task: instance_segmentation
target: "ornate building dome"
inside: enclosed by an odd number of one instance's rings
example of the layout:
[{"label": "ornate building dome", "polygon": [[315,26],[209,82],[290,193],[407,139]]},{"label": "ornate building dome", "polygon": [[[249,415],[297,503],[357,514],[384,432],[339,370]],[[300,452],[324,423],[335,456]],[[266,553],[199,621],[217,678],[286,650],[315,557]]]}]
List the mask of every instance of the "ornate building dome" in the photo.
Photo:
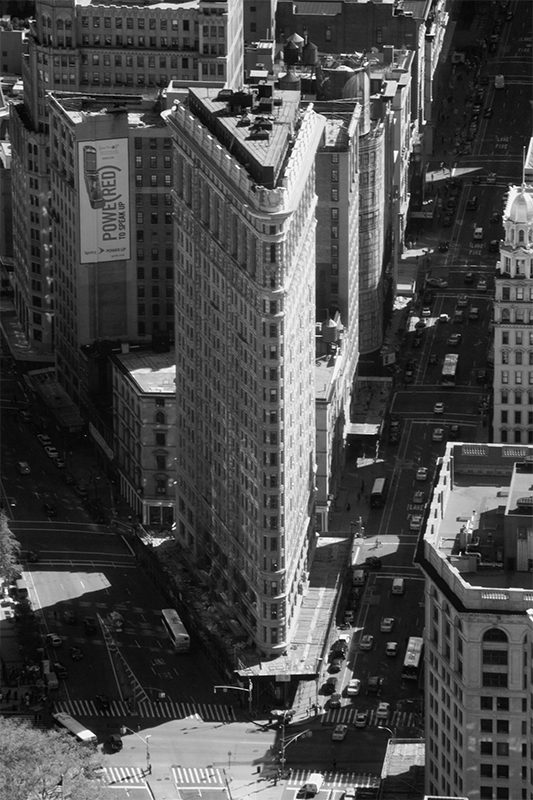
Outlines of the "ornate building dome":
[{"label": "ornate building dome", "polygon": [[509,214],[508,218],[511,222],[519,224],[533,224],[533,195],[526,190],[525,184],[522,184],[521,190],[513,200],[509,210]]}]

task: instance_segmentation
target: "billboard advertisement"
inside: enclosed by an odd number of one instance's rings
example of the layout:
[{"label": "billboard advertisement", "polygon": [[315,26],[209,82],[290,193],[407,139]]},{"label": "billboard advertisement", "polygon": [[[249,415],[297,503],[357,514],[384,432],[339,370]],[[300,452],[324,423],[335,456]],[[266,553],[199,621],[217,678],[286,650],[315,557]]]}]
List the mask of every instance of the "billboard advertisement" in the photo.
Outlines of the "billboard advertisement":
[{"label": "billboard advertisement", "polygon": [[78,143],[78,176],[80,223],[80,264],[130,259],[130,215],[128,169],[128,138],[97,140]]}]

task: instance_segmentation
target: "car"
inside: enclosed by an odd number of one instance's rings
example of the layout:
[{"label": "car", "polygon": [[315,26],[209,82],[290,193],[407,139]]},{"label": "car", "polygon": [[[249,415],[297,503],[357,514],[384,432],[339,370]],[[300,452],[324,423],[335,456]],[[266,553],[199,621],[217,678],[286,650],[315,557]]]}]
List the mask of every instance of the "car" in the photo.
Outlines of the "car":
[{"label": "car", "polygon": [[431,308],[427,306],[426,306],[422,308],[422,317],[430,317],[432,312],[431,313]]},{"label": "car", "polygon": [[478,196],[474,196],[468,200],[466,206],[467,210],[476,210],[478,206]]},{"label": "car", "polygon": [[502,219],[502,217],[501,213],[497,212],[493,212],[489,220],[489,222],[493,224],[497,224],[501,223]]},{"label": "car", "polygon": [[339,708],[341,705],[342,698],[340,693],[338,692],[334,692],[330,699],[329,704],[330,708]]},{"label": "car", "polygon": [[386,702],[380,702],[376,711],[376,719],[387,719],[390,714],[390,703]]},{"label": "car", "polygon": [[452,334],[447,340],[447,344],[451,346],[457,346],[461,343],[462,339],[462,335],[457,333],[458,334]]},{"label": "car", "polygon": [[343,800],[356,800],[357,795],[356,792],[356,788],[352,786],[347,786],[344,792],[343,796]]},{"label": "car", "polygon": [[454,313],[453,320],[454,323],[463,323],[465,318],[464,316],[464,312],[460,309],[456,309]]},{"label": "car", "polygon": [[463,308],[467,306],[468,304],[468,297],[465,295],[459,295],[457,299],[457,305],[458,307]]},{"label": "car", "polygon": [[28,474],[31,472],[29,464],[25,461],[20,461],[18,462],[17,463],[17,469],[19,473],[23,475]]},{"label": "car", "polygon": [[479,369],[477,372],[477,382],[483,384],[487,381],[488,375],[486,370],[484,369]]},{"label": "car", "polygon": [[332,673],[337,673],[341,670],[342,666],[342,659],[340,658],[336,658],[331,661],[329,668],[329,672]]},{"label": "car", "polygon": [[367,651],[372,649],[374,640],[374,637],[371,635],[365,634],[367,635],[363,635],[360,641],[360,649]]},{"label": "car", "polygon": [[437,354],[433,353],[434,354],[430,354],[428,361],[429,364],[432,365],[436,365],[438,362],[438,358]]},{"label": "car", "polygon": [[96,632],[96,623],[93,617],[88,617],[84,618],[82,622],[86,633],[91,634]]},{"label": "car", "polygon": [[53,459],[58,459],[59,457],[59,453],[55,447],[50,445],[48,445],[43,448],[48,456],[49,457]]},{"label": "car", "polygon": [[110,709],[110,701],[107,695],[103,694],[97,694],[95,698],[95,702],[100,709],[106,711]]},{"label": "car", "polygon": [[391,657],[395,657],[398,653],[398,643],[396,642],[388,642],[386,645],[385,652],[386,656]]},{"label": "car", "polygon": [[506,19],[507,21],[511,21],[513,19],[514,15],[514,11],[512,10],[508,10],[506,14]]},{"label": "car", "polygon": [[440,240],[438,248],[440,252],[447,252],[449,249],[449,240]]},{"label": "car", "polygon": [[495,184],[497,179],[497,177],[496,173],[492,172],[487,175],[486,182],[488,184]]},{"label": "car", "polygon": [[354,616],[354,611],[351,609],[349,609],[344,612],[344,623],[350,624],[353,622]]},{"label": "car", "polygon": [[493,115],[493,111],[491,107],[484,109],[483,113],[483,117],[487,119],[492,117]]},{"label": "car", "polygon": [[396,417],[391,417],[390,422],[390,426],[391,430],[400,428],[400,420]]},{"label": "car", "polygon": [[24,410],[20,412],[20,417],[23,422],[28,423],[30,422],[32,418],[30,413]]},{"label": "car", "polygon": [[344,724],[337,724],[333,730],[332,736],[332,740],[336,741],[340,741],[344,740],[347,734],[348,730],[348,725]]},{"label": "car", "polygon": [[417,514],[411,517],[409,526],[410,530],[415,531],[420,530],[422,526],[423,518],[422,516]]},{"label": "car", "polygon": [[[404,375],[404,382],[405,384],[409,384],[413,383],[415,378],[414,373],[412,370],[407,370]],[[393,433],[393,431],[390,432]]]},{"label": "car", "polygon": [[475,307],[472,307],[469,312],[468,318],[472,321],[476,321],[479,320],[479,308]]},{"label": "car", "polygon": [[54,463],[55,463],[56,468],[61,469],[65,468],[66,467],[66,463],[63,459],[59,458],[57,458]]},{"label": "car", "polygon": [[40,442],[43,447],[50,446],[52,445],[52,442],[49,436],[45,434],[38,434],[36,439]]},{"label": "car", "polygon": [[[330,649],[332,658],[339,657],[345,657],[349,647],[349,635],[344,635],[341,637],[332,644]],[[354,590],[354,598],[356,597],[355,592],[358,592],[360,590]]]},{"label": "car", "polygon": [[425,497],[426,497],[424,492],[420,490],[418,490],[414,492],[413,499],[413,503],[418,505],[426,503],[425,502]]},{"label": "car", "polygon": [[70,655],[73,660],[82,660],[83,658],[83,654],[82,650],[78,647],[74,646],[70,648]]},{"label": "car", "polygon": [[332,647],[330,653],[330,659],[331,663],[337,660],[345,660],[348,648],[347,646],[342,649],[339,643],[335,643]]},{"label": "car", "polygon": [[361,686],[361,681],[357,678],[352,678],[348,683],[346,688],[346,692],[347,696],[354,696],[359,694]]},{"label": "car", "polygon": [[495,240],[490,240],[488,246],[488,251],[491,252],[495,253],[499,252],[500,246],[500,240],[498,239],[493,239]]},{"label": "car", "polygon": [[120,734],[111,734],[108,738],[107,742],[109,747],[112,751],[117,752],[121,750],[123,746],[122,738],[121,738]]},{"label": "car", "polygon": [[45,502],[43,505],[43,510],[45,514],[49,517],[56,517],[57,515],[57,509],[55,505],[51,503]]},{"label": "car", "polygon": [[388,633],[391,632],[394,626],[395,619],[392,617],[382,617],[380,624],[380,631]]},{"label": "car", "polygon": [[426,290],[423,295],[422,299],[424,304],[432,304],[435,298],[435,292],[431,290]]},{"label": "car", "polygon": [[429,472],[427,467],[419,467],[416,472],[416,476],[415,476],[417,481],[426,481],[428,478],[428,474]]},{"label": "car", "polygon": [[442,402],[438,402],[434,404],[433,411],[436,414],[443,414],[445,409],[444,403]]},{"label": "car", "polygon": [[474,228],[473,235],[473,239],[478,241],[483,239],[483,228],[480,226],[475,226]]},{"label": "car", "polygon": [[77,619],[76,614],[73,610],[66,610],[63,615],[63,618],[66,624],[72,625],[76,624]]},{"label": "car", "polygon": [[46,643],[55,648],[62,647],[63,641],[59,635],[55,633],[48,633],[46,636]]},{"label": "car", "polygon": [[439,288],[447,288],[448,283],[442,279],[437,277],[430,277],[426,279],[426,286],[434,287]]},{"label": "car", "polygon": [[374,556],[369,556],[365,561],[363,566],[366,568],[381,569],[382,565],[382,559],[378,557]]},{"label": "car", "polygon": [[448,323],[450,319],[449,315],[446,313],[441,313],[438,318],[439,323]]},{"label": "car", "polygon": [[473,284],[474,280],[474,273],[472,272],[467,272],[464,276],[463,281],[465,285],[468,285]]},{"label": "car", "polygon": [[374,695],[378,695],[380,694],[384,684],[384,678],[377,676],[371,676],[368,680],[367,694]]},{"label": "car", "polygon": [[323,694],[327,695],[331,695],[335,693],[337,687],[338,679],[337,677],[329,677],[323,686]]},{"label": "car", "polygon": [[360,711],[355,715],[354,724],[356,728],[363,728],[367,726],[369,717],[369,711]]},{"label": "car", "polygon": [[456,424],[450,426],[450,436],[452,439],[456,439],[459,437],[460,433],[460,425]]},{"label": "car", "polygon": [[427,323],[425,319],[420,319],[416,322],[414,327],[416,331],[422,330],[426,328]]},{"label": "car", "polygon": [[477,285],[477,290],[483,292],[487,290],[487,281],[484,279],[479,279]]},{"label": "car", "polygon": [[58,678],[63,679],[68,678],[68,671],[66,667],[62,664],[58,662],[53,662],[53,670],[56,674]]}]

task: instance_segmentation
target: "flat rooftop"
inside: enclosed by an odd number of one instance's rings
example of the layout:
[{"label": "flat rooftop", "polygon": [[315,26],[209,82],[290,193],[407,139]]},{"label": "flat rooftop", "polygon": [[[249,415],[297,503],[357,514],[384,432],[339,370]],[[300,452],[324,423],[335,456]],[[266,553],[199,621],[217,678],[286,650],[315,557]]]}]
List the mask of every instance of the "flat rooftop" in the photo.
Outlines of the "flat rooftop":
[{"label": "flat rooftop", "polygon": [[305,109],[300,109],[300,91],[280,91],[268,82],[256,88],[250,88],[237,92],[227,89],[222,90],[205,87],[189,87],[188,108],[239,162],[257,183],[268,188],[275,188],[279,179],[283,176],[283,167]]},{"label": "flat rooftop", "polygon": [[[531,603],[533,586],[533,574],[522,552],[521,541],[524,531],[531,527],[533,503],[533,447],[513,445],[449,443],[443,458],[429,513],[424,539],[426,559],[436,567],[447,582],[452,584],[456,591],[455,576],[472,588],[494,591],[492,599],[486,591],[485,599],[503,600],[505,593],[497,590],[525,590]],[[445,562],[449,565],[447,574],[444,566]],[[439,569],[439,560],[443,568]]]},{"label": "flat rooftop", "polygon": [[137,351],[126,353],[115,354],[115,359],[121,367],[123,372],[128,374],[141,392],[147,394],[175,394],[175,377],[176,371],[174,350],[172,348],[169,352],[161,353],[156,353],[152,351]]}]

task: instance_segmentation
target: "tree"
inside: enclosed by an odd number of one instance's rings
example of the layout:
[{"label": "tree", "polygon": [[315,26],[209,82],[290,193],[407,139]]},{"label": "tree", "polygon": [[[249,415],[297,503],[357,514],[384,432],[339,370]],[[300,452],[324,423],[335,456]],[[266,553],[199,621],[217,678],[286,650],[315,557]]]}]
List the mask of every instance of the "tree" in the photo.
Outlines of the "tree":
[{"label": "tree", "polygon": [[25,721],[0,718],[0,770],[3,778],[0,784],[0,800],[66,800],[70,798],[77,800],[112,800],[116,797],[108,787],[97,779],[96,772],[101,766],[99,755],[93,748],[78,743],[65,731],[44,731],[33,727]]},{"label": "tree", "polygon": [[0,581],[10,583],[17,578],[20,573],[22,568],[18,561],[21,546],[9,527],[8,519],[4,512],[0,510]]}]

